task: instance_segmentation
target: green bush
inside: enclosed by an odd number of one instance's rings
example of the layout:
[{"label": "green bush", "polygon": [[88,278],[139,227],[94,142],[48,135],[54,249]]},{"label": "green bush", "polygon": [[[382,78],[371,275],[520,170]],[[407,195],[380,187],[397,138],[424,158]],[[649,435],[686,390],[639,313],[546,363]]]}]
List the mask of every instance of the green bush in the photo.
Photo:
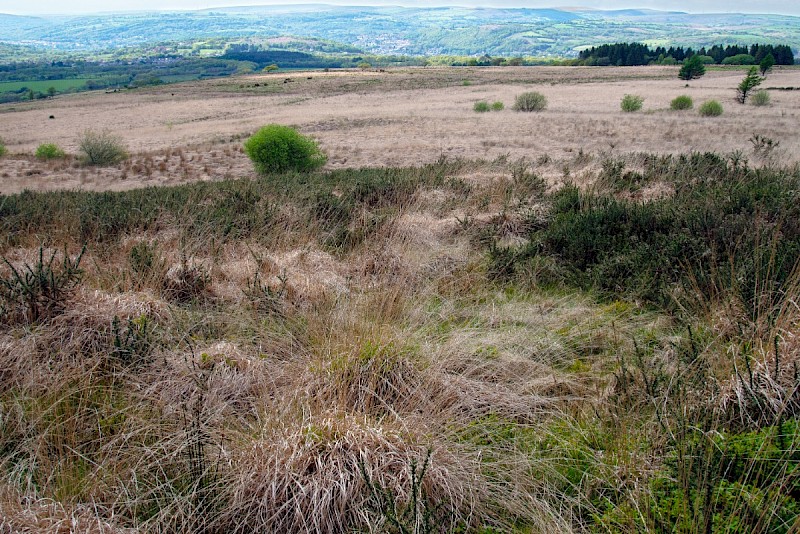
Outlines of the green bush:
[{"label": "green bush", "polygon": [[492,103],[491,107],[493,111],[500,111],[504,109],[504,103],[500,101],[496,101]]},{"label": "green bush", "polygon": [[755,57],[749,54],[740,54],[736,55],[727,57],[722,60],[722,65],[755,65],[756,61]]},{"label": "green bush", "polygon": [[490,111],[490,105],[485,101],[479,101],[474,103],[473,109],[476,113],[477,112],[481,113]]},{"label": "green bush", "polygon": [[0,157],[4,156],[7,152],[7,149],[2,139],[0,139]]},{"label": "green bush", "polygon": [[687,95],[682,95],[673,99],[670,104],[670,108],[673,110],[682,110],[691,109],[693,106],[693,101],[691,97]]},{"label": "green bush", "polygon": [[517,96],[513,108],[515,111],[534,112],[543,111],[547,106],[547,99],[543,94],[536,92],[526,92]]},{"label": "green bush", "polygon": [[643,103],[643,98],[637,95],[625,94],[621,102],[621,107],[622,111],[627,112],[635,112],[641,110]]},{"label": "green bush", "polygon": [[270,124],[260,129],[244,143],[244,149],[248,157],[252,160],[257,171],[261,174],[276,173],[290,171],[311,171],[323,165],[326,161],[326,156],[322,153],[314,140],[301,134],[291,127],[274,124]]},{"label": "green bush", "polygon": [[700,106],[699,111],[700,115],[708,117],[712,115],[714,117],[722,115],[723,111],[723,107],[718,101],[714,100],[710,100],[705,102]]},{"label": "green bush", "polygon": [[51,143],[45,143],[38,146],[35,153],[35,158],[42,160],[58,159],[63,158],[67,155],[65,153],[58,145]]},{"label": "green bush", "polygon": [[128,156],[125,146],[121,138],[105,130],[98,132],[91,130],[86,130],[79,141],[79,147],[84,163],[90,165],[112,165],[120,162],[127,158]]},{"label": "green bush", "polygon": [[751,101],[754,106],[765,106],[770,104],[771,100],[770,94],[765,90],[760,90],[752,94]]},{"label": "green bush", "polygon": [[[531,218],[528,244],[507,248],[489,247],[490,274],[501,278],[522,275],[525,265],[533,258],[545,255],[558,260],[564,271],[563,281],[584,289],[594,289],[610,295],[625,294],[635,300],[648,301],[669,309],[675,305],[676,295],[702,295],[709,301],[725,290],[736,291],[748,310],[757,310],[762,299],[785,290],[800,250],[800,225],[784,223],[800,216],[798,189],[800,174],[792,171],[752,169],[712,153],[694,153],[684,156],[649,156],[636,180],[640,184],[661,182],[673,185],[673,196],[644,203],[619,197],[612,192],[602,194],[582,191],[577,186],[566,186],[544,198],[549,205],[547,222]],[[626,183],[634,179],[617,166],[608,170]]]}]

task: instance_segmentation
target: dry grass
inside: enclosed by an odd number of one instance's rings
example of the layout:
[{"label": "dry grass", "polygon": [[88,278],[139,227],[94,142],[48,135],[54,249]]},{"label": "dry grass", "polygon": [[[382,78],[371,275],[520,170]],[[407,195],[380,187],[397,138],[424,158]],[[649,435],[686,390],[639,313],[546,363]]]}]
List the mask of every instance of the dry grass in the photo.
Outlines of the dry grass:
[{"label": "dry grass", "polygon": [[[463,73],[437,69],[326,75],[288,85],[291,94],[261,94],[221,81],[198,84],[173,99],[158,89],[123,95],[84,95],[54,100],[58,117],[76,117],[92,104],[100,118],[114,111],[138,155],[116,168],[98,171],[49,162],[34,187],[73,187],[76,173],[86,173],[85,188],[110,189],[223,177],[224,171],[249,177],[236,137],[261,121],[267,99],[280,120],[297,123],[336,155],[331,167],[424,162],[446,152],[487,157],[443,164],[441,177],[354,207],[345,229],[367,237],[348,246],[331,245],[331,222],[313,211],[314,195],[263,192],[262,205],[278,202],[266,223],[244,237],[231,237],[163,215],[144,232],[96,237],[83,257],[84,279],[51,316],[32,324],[16,322],[0,333],[0,532],[303,532],[392,531],[367,481],[387,491],[402,509],[413,499],[412,465],[420,466],[431,451],[417,510],[436,509],[438,531],[563,532],[636,529],[651,518],[652,479],[662,475],[680,429],[698,412],[751,429],[797,413],[797,282],[767,296],[751,311],[731,294],[682,296],[693,300],[700,332],[689,335],[674,317],[631,302],[604,299],[566,287],[556,264],[537,256],[511,282],[489,278],[488,241],[521,247],[534,240],[529,228],[548,222],[547,193],[570,181],[589,191],[608,188],[608,161],[640,172],[652,159],[637,150],[738,149],[758,127],[790,148],[789,119],[799,105],[795,95],[778,93],[771,109],[732,110],[718,136],[701,135],[697,117],[679,124],[667,110],[674,93],[727,95],[730,72],[711,73],[688,89],[676,86],[672,69],[492,69],[468,71],[476,83],[462,87]],[[534,125],[504,111],[478,118],[462,103],[478,97],[506,99],[531,85],[547,94],[550,104]],[[15,266],[36,260],[44,234],[34,230],[2,242],[2,253]],[[628,121],[616,108],[631,84],[657,110]],[[617,192],[619,197],[644,202],[673,194],[672,185],[658,181],[640,190]],[[126,109],[132,104],[185,118],[162,132],[147,114]],[[14,154],[0,162],[5,172],[45,165]],[[5,113],[18,134],[37,110]],[[46,234],[75,248],[78,238],[63,229]],[[9,192],[30,184],[20,177],[1,182]],[[634,506],[627,524],[607,515]],[[223,113],[222,104],[244,106],[233,117]],[[11,152],[38,142],[30,132]],[[608,102],[586,101],[588,94],[610,94]],[[797,70],[776,72],[791,86]],[[148,268],[135,262],[153,252]],[[345,198],[345,183],[330,196]]]},{"label": "dry grass", "polygon": [[[0,191],[7,193],[30,189],[61,189],[76,188],[112,190],[255,175],[239,143],[266,122],[293,125],[318,140],[329,159],[328,168],[417,165],[441,157],[491,160],[503,155],[534,160],[544,155],[559,160],[580,149],[592,154],[612,148],[618,152],[655,151],[673,153],[695,150],[725,153],[737,150],[749,151],[748,138],[755,132],[781,141],[790,161],[798,151],[793,130],[800,107],[797,91],[774,92],[773,106],[761,108],[726,106],[727,112],[714,123],[719,135],[707,136],[708,121],[698,116],[677,117],[668,109],[671,99],[685,93],[698,102],[711,99],[732,103],[740,71],[714,71],[687,87],[677,80],[677,67],[608,69],[560,67],[475,69],[401,69],[378,73],[316,73],[311,81],[298,73],[298,84],[281,84],[286,74],[268,74],[234,80],[218,80],[115,94],[86,93],[4,110],[4,135],[10,154],[0,162]],[[77,153],[77,133],[97,124],[106,124],[129,145],[134,156],[126,163],[108,169],[84,169],[65,162],[38,162],[31,153],[42,142],[54,142],[70,153]],[[515,94],[534,88],[549,98],[548,110],[534,117],[508,112],[475,115],[469,104],[477,98],[512,102]],[[650,112],[629,118],[618,110],[621,97],[632,92],[646,96]],[[800,86],[800,70],[785,69],[772,73],[772,83],[781,87]],[[272,84],[279,84],[278,92],[258,92]],[[474,81],[473,85],[462,87],[464,77]],[[261,84],[253,93],[249,82]]]}]

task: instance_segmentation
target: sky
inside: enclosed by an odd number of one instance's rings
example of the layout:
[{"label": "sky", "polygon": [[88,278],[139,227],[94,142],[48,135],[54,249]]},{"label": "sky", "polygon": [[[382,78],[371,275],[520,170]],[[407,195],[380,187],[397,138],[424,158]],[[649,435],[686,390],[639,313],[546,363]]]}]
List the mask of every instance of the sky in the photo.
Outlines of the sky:
[{"label": "sky", "polygon": [[397,5],[427,7],[447,5],[494,7],[518,7],[541,8],[576,6],[600,9],[644,8],[683,11],[695,13],[731,12],[800,15],[800,3],[796,0],[763,0],[756,2],[749,0],[542,0],[442,0],[433,2],[420,0],[315,0],[192,0],[41,0],[29,3],[16,0],[0,0],[0,13],[23,15],[50,14],[79,14],[116,11],[169,10],[191,10],[230,6],[279,4],[322,3],[346,5]]}]

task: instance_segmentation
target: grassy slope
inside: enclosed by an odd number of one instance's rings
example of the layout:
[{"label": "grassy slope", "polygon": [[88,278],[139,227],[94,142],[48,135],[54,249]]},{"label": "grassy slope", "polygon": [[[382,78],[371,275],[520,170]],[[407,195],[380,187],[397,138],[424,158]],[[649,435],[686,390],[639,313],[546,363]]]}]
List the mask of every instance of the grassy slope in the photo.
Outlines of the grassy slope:
[{"label": "grassy slope", "polygon": [[[796,305],[796,169],[753,169],[717,155],[679,157],[638,156],[604,161],[594,189],[549,191],[526,163],[447,162],[411,169],[364,169],[107,193],[28,193],[0,198],[3,328],[0,332],[0,514],[12,528],[54,528],[68,519],[80,529],[197,532],[304,531],[342,532],[372,525],[392,532],[392,523],[427,531],[523,532],[712,530],[785,531],[797,520],[797,438]],[[63,294],[53,293],[53,278],[28,277],[23,285],[53,297],[33,300],[21,292],[11,266],[21,275],[50,270],[62,278]],[[643,204],[630,198],[657,185],[668,197]],[[717,232],[710,235],[681,232],[690,221],[707,221]],[[477,167],[499,178],[479,185],[462,179]],[[602,227],[613,237],[597,251],[590,247]],[[79,275],[63,256],[75,258],[85,244]],[[652,283],[652,266],[662,264],[672,270]]]}]

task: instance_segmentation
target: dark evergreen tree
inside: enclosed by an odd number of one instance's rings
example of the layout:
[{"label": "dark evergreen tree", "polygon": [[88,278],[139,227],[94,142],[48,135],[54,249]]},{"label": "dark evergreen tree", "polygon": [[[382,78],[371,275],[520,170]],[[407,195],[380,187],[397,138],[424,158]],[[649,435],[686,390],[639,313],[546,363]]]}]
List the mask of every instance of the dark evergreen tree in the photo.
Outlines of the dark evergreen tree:
[{"label": "dark evergreen tree", "polygon": [[770,53],[764,57],[759,64],[759,68],[762,76],[766,76],[767,73],[772,69],[775,64],[775,59],[772,53]]},{"label": "dark evergreen tree", "polygon": [[689,80],[701,77],[705,74],[705,67],[699,55],[693,55],[684,61],[684,63],[679,72],[679,78],[685,80]]},{"label": "dark evergreen tree", "polygon": [[762,83],[762,79],[758,74],[758,67],[752,66],[742,81],[737,88],[737,101],[742,104],[744,104],[751,91],[756,87]]}]

